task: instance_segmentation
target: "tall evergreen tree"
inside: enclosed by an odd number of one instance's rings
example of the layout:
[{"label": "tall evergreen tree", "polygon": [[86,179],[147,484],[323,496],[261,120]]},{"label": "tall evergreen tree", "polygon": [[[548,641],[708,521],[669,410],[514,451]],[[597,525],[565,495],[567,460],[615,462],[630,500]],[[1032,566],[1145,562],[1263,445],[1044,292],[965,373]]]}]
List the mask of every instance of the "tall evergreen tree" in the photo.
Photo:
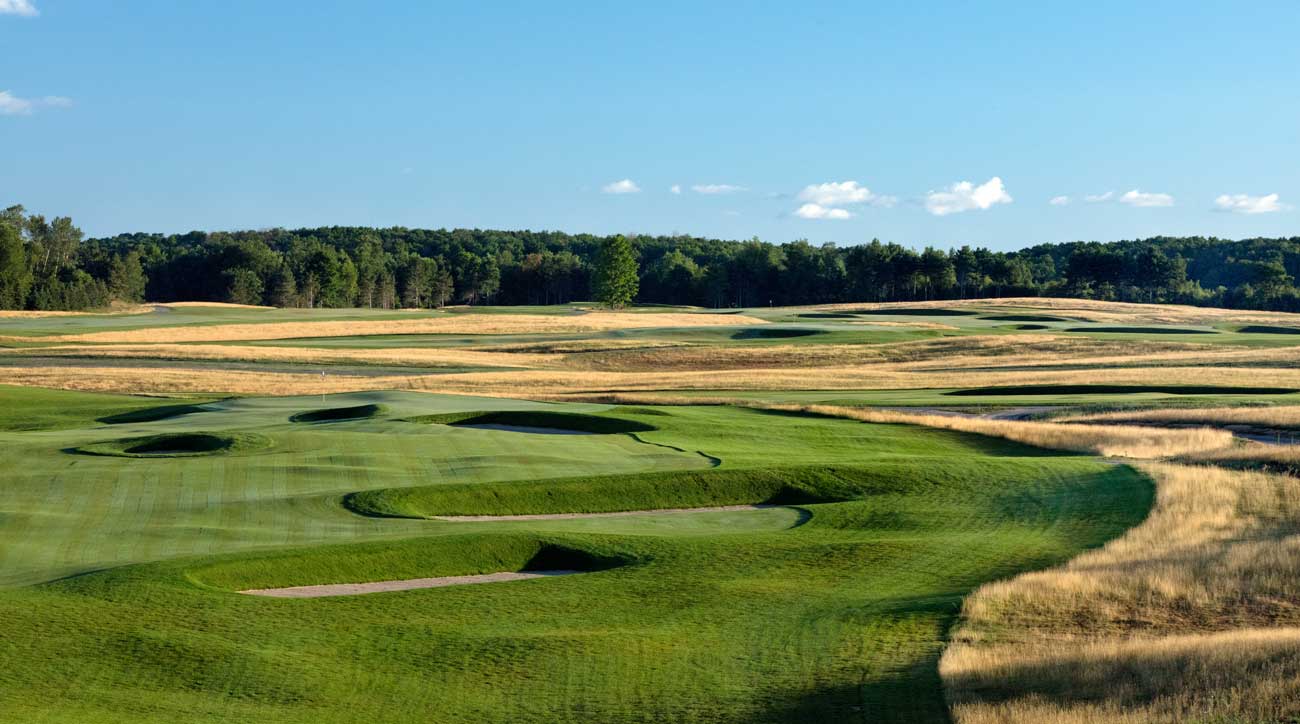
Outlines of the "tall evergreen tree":
[{"label": "tall evergreen tree", "polygon": [[134,250],[126,254],[115,256],[111,265],[108,284],[109,292],[112,299],[125,302],[138,303],[144,301],[147,278],[143,269],[140,252]]},{"label": "tall evergreen tree", "polygon": [[0,220],[0,309],[21,309],[25,307],[31,283],[31,275],[21,237],[17,228],[10,224]]},{"label": "tall evergreen tree", "polygon": [[629,240],[621,234],[602,242],[597,258],[593,282],[596,299],[612,309],[619,309],[630,303],[636,296],[639,286],[639,269],[636,255]]}]

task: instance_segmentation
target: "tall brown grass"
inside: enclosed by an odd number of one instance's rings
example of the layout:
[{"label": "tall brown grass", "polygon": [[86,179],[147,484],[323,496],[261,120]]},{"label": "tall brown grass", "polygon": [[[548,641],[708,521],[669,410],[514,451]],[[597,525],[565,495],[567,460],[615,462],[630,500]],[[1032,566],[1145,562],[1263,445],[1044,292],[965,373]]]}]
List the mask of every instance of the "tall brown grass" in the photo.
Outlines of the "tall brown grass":
[{"label": "tall brown grass", "polygon": [[1300,428],[1300,406],[1271,406],[1267,407],[1253,407],[1166,409],[1136,410],[1071,416],[1061,419],[1082,422],[1135,422],[1157,424],[1199,424],[1221,426],[1237,425],[1261,428]]},{"label": "tall brown grass", "polygon": [[116,302],[111,308],[91,311],[64,311],[42,310],[0,310],[0,318],[29,319],[51,317],[120,315],[127,314],[141,314],[153,311],[153,307],[148,305],[120,304]]},{"label": "tall brown grass", "polygon": [[810,306],[802,308],[827,311],[860,310],[888,311],[895,308],[969,309],[975,311],[1024,310],[1077,318],[1089,321],[1116,322],[1181,323],[1300,324],[1300,314],[1277,312],[1264,312],[1175,305],[1142,304],[1059,298],[1022,297],[972,300],[944,300],[924,302],[877,303],[848,303]]},{"label": "tall brown grass", "polygon": [[418,319],[325,321],[165,326],[127,330],[25,338],[21,341],[34,342],[149,343],[216,342],[369,335],[428,334],[485,334],[582,333],[637,328],[668,327],[697,327],[766,324],[764,320],[748,316],[681,313],[641,313],[594,312],[580,315],[467,314]]},{"label": "tall brown grass", "polygon": [[344,364],[428,367],[546,367],[559,362],[561,358],[555,355],[495,352],[460,348],[392,348],[372,349],[316,348],[193,344],[154,344],[150,345],[110,345],[41,347],[0,350],[0,356],[21,357],[71,357],[93,359],[158,359],[180,361],[197,360],[251,362],[287,362],[301,364]]},{"label": "tall brown grass", "polygon": [[1300,478],[1166,463],[1146,463],[1139,466],[1156,481],[1157,501],[1148,519],[1122,537],[1063,566],[985,586],[966,600],[962,620],[940,666],[957,724],[1014,723],[1242,721],[1273,722],[1300,712]]},{"label": "tall brown grass", "polygon": [[1300,476],[1300,443],[1300,436],[1294,444],[1268,444],[1252,443],[1236,446],[1232,448],[1191,453],[1182,457],[1180,461],[1195,464],[1210,464],[1235,469],[1258,470],[1268,472],[1283,473]]},{"label": "tall brown grass", "polygon": [[[543,369],[461,372],[402,378],[402,389],[412,384],[427,391],[524,397],[611,393],[634,393],[673,390],[727,391],[876,390],[1050,384],[1197,385],[1258,385],[1260,370],[1249,368],[1139,368],[1112,370],[1076,370],[909,372],[878,365],[865,364],[850,366],[803,367],[793,366],[733,369],[623,370]],[[40,379],[40,385],[73,389],[105,389],[128,392],[166,392],[167,379],[157,375],[157,367],[135,367],[110,361],[89,360],[78,366],[0,365],[0,383],[33,384],[30,380]],[[335,391],[370,389],[385,378],[338,377],[331,384]],[[1300,370],[1278,370],[1269,373],[1269,385],[1300,387]],[[317,382],[287,374],[287,385],[270,390],[269,394],[302,394],[305,388],[293,380],[314,388]],[[204,372],[213,392],[248,392],[227,384],[220,369]]]},{"label": "tall brown grass", "polygon": [[930,414],[822,405],[758,405],[763,408],[825,415],[873,423],[908,424],[966,432],[1007,439],[1039,447],[1088,453],[1112,457],[1148,459],[1170,457],[1194,452],[1224,448],[1233,444],[1232,433],[1206,428],[1170,430],[1135,426],[1104,426],[1003,420],[951,415]]}]

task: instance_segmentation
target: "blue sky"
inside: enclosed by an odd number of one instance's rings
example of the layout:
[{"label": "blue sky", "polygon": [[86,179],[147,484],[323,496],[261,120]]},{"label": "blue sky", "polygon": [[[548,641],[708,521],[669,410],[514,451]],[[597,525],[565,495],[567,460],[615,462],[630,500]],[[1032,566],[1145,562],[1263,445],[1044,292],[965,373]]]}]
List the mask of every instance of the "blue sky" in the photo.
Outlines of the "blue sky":
[{"label": "blue sky", "polygon": [[90,234],[349,224],[659,233],[856,243],[876,237],[916,246],[973,243],[1006,250],[1037,242],[1185,234],[1239,237],[1300,234],[1300,7],[1294,0],[1251,2],[612,3],[295,1],[147,2],[140,0],[0,0],[0,204],[71,216]]}]

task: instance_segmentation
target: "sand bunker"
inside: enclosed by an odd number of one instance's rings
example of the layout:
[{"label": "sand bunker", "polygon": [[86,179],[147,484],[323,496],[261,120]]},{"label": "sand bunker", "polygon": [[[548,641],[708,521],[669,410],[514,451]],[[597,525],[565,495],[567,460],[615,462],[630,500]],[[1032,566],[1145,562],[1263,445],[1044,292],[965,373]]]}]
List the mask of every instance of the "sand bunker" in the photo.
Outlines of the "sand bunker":
[{"label": "sand bunker", "polygon": [[532,520],[548,520],[629,516],[660,515],[700,512],[750,511],[782,507],[789,507],[782,505],[759,504],[755,505],[736,505],[690,508],[673,508],[595,513],[565,513],[512,515],[430,516],[431,520],[455,522],[527,521]]},{"label": "sand bunker", "polygon": [[548,570],[544,571],[503,572],[486,574],[424,578],[360,583],[329,584],[266,589],[254,589],[238,591],[243,594],[266,597],[289,598],[308,598],[355,595],[451,586],[511,581],[576,574],[584,571],[572,570]]}]

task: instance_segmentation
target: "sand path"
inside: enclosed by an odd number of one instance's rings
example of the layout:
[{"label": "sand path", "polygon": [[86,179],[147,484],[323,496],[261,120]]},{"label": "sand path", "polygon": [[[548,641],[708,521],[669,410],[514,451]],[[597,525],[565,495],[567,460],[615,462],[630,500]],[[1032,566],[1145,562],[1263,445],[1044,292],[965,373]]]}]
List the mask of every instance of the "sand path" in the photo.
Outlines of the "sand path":
[{"label": "sand path", "polygon": [[281,588],[243,590],[238,592],[249,595],[282,598],[309,598],[353,595],[463,585],[511,581],[576,574],[582,572],[574,570],[551,570],[547,571],[505,572],[473,575],[424,578],[373,582],[315,585]]}]

